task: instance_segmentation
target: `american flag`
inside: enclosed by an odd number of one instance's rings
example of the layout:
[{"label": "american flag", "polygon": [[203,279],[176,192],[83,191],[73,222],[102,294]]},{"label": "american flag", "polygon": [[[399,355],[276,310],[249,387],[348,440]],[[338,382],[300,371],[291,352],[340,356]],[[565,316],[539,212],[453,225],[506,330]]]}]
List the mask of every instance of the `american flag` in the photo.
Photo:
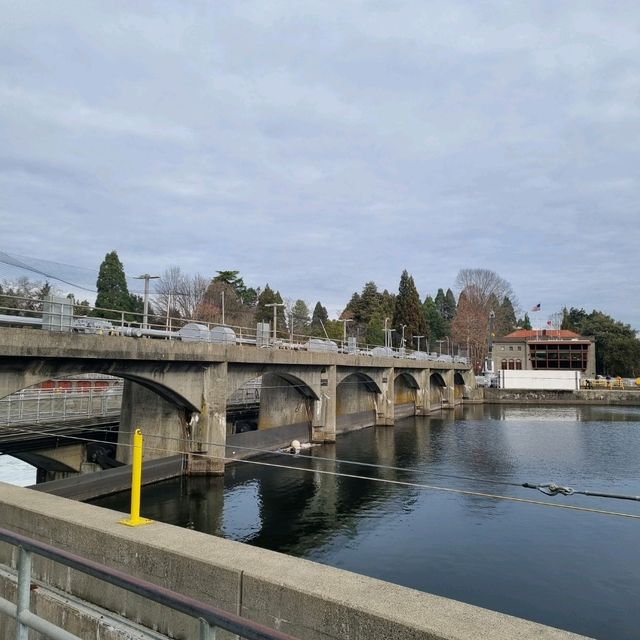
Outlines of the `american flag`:
[{"label": "american flag", "polygon": [[536,304],[531,310],[533,312],[537,312],[541,310],[541,303]]}]

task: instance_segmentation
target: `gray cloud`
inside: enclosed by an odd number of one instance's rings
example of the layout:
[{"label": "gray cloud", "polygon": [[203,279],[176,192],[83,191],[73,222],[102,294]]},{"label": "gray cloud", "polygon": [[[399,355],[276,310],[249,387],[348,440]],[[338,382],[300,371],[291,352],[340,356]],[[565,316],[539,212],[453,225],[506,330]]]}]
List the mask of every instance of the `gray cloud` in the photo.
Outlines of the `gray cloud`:
[{"label": "gray cloud", "polygon": [[116,248],[129,272],[161,271],[172,263],[210,276],[217,269],[238,268],[251,285],[271,284],[288,297],[324,302],[335,314],[367,279],[394,290],[403,268],[410,270],[422,294],[453,285],[459,268],[474,266],[493,268],[512,283],[525,309],[540,301],[550,314],[564,305],[599,308],[640,328],[640,287],[637,276],[640,98],[640,10],[635,2],[600,3],[353,2],[337,6],[327,2],[296,3],[284,0],[272,3],[48,3],[8,4],[2,11],[7,26],[0,37],[0,231],[3,250],[96,268],[105,252]]}]

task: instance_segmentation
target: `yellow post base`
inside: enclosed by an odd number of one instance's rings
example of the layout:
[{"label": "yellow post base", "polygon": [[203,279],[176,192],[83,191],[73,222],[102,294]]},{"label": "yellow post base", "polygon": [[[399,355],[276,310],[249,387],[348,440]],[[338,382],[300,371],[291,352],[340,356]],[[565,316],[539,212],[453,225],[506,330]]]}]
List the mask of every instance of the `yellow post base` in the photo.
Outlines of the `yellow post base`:
[{"label": "yellow post base", "polygon": [[118,521],[118,523],[131,527],[135,527],[149,524],[154,522],[153,520],[140,517],[136,519],[126,518]]}]

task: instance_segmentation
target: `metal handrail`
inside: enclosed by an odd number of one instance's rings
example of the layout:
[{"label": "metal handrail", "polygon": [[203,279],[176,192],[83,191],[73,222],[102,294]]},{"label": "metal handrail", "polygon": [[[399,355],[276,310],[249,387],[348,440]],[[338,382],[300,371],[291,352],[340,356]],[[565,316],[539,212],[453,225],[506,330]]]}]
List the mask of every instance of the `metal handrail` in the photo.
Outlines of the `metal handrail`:
[{"label": "metal handrail", "polygon": [[103,417],[119,413],[122,398],[123,390],[121,385],[112,385],[107,389],[90,387],[85,390],[71,389],[25,389],[0,399],[0,425],[9,425],[25,423],[38,423],[52,420],[85,417]]},{"label": "metal handrail", "polygon": [[297,640],[292,636],[269,628],[238,615],[231,613],[139,578],[133,577],[123,572],[0,527],[0,540],[19,548],[20,552],[18,572],[17,604],[0,597],[0,611],[14,618],[18,627],[17,636],[18,640],[27,639],[28,628],[38,631],[55,640],[82,640],[30,611],[31,556],[33,553],[61,564],[197,619],[200,621],[200,640],[212,640],[215,628],[224,629],[248,640]]},{"label": "metal handrail", "polygon": [[[360,342],[356,343],[354,352],[347,351],[347,346],[341,338],[329,338],[325,335],[321,336],[287,333],[286,337],[279,335],[274,339],[271,334],[265,347],[297,350],[304,349],[307,342],[313,340],[329,341],[341,346],[337,351],[351,355],[370,355],[373,349],[384,347]],[[186,323],[196,323],[206,325],[208,329],[216,327],[223,327],[232,329],[236,335],[236,340],[238,344],[255,343],[256,339],[256,327],[245,327],[208,321],[195,318],[190,319],[167,317],[163,324],[148,322],[146,326],[150,329],[156,329],[161,333],[170,333],[163,329],[182,326]],[[143,327],[143,313],[90,306],[82,306],[84,312],[98,311],[115,316],[119,316],[119,320],[108,320],[114,323],[112,329],[113,335],[127,335],[128,327]],[[415,353],[421,353],[419,358],[427,360],[438,360],[431,355],[416,351],[407,347],[394,347],[387,347],[390,356],[399,357],[413,358]],[[22,309],[18,307],[0,306],[0,311],[11,311],[21,313],[27,313],[31,316],[42,315],[42,309]],[[42,301],[19,296],[3,294],[2,298],[18,300],[41,306]],[[455,356],[458,360],[452,355],[452,362],[468,364],[470,359],[466,356]],[[153,337],[163,337],[170,340],[173,336],[166,335]],[[73,314],[74,319],[86,317]],[[135,322],[128,319],[132,317],[136,317]],[[452,344],[452,351],[455,351],[455,344]],[[99,330],[100,334],[109,330]],[[96,317],[95,320],[105,319]],[[460,344],[457,351],[461,350]]]}]

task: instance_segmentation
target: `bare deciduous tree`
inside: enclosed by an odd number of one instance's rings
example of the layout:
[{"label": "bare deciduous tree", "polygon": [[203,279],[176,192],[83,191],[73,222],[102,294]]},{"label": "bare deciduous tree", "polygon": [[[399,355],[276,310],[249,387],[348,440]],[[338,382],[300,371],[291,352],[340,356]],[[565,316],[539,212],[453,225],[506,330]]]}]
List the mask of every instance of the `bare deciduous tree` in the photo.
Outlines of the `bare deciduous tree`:
[{"label": "bare deciduous tree", "polygon": [[161,278],[156,284],[155,311],[157,316],[166,316],[168,310],[170,315],[177,315],[182,319],[196,319],[196,311],[201,304],[209,283],[206,278],[198,274],[190,276],[182,272],[180,266],[170,266],[163,274]]},{"label": "bare deciduous tree", "polygon": [[486,269],[463,269],[458,273],[456,284],[460,289],[460,295],[456,312],[451,327],[452,339],[459,344],[468,344],[471,358],[476,371],[480,371],[483,367],[488,351],[490,316],[492,311],[495,318],[494,329],[500,325],[501,320],[499,316],[503,309],[502,304],[505,298],[509,298],[514,307],[518,306],[510,283],[494,272]]}]

